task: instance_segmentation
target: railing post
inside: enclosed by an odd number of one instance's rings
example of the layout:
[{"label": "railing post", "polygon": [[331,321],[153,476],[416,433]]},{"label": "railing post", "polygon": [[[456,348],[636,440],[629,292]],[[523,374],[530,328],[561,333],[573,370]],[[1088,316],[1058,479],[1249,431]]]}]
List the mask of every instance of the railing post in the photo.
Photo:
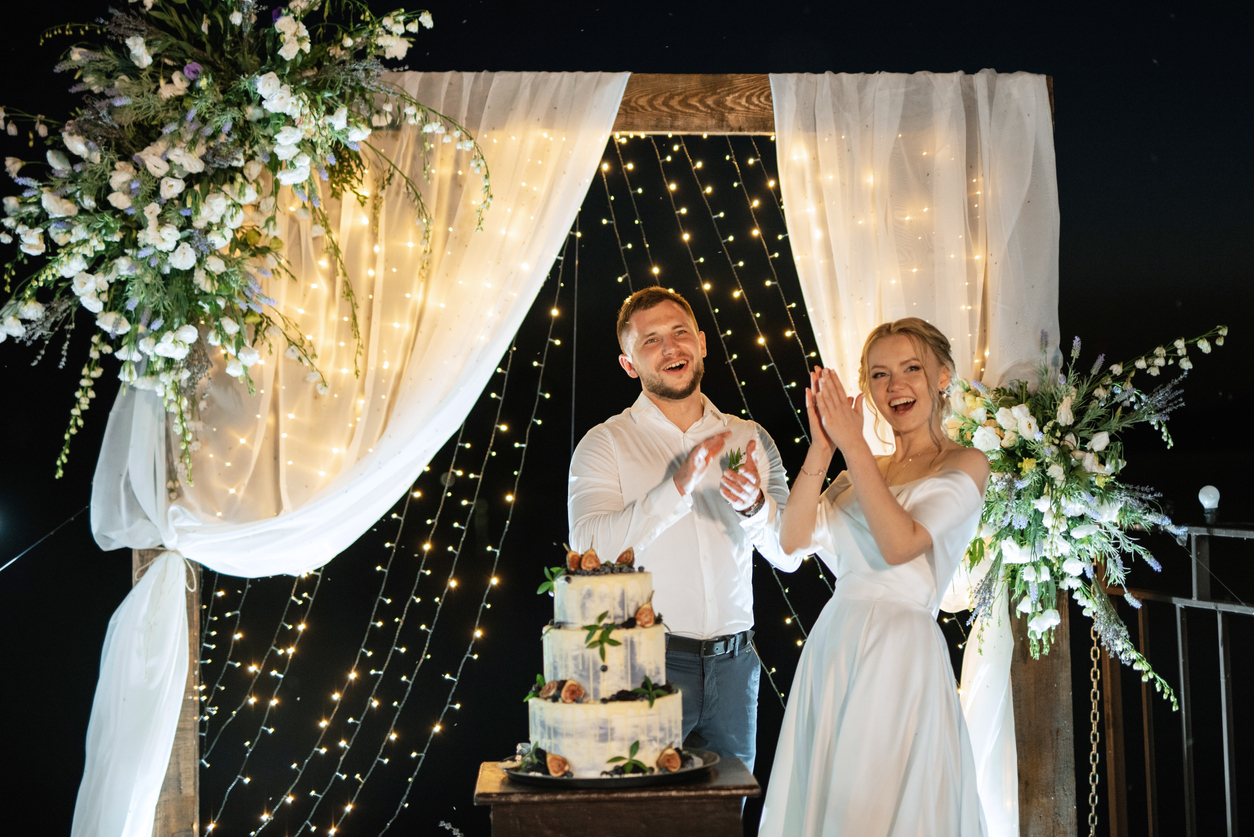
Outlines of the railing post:
[{"label": "railing post", "polygon": [[1226,613],[1217,612],[1220,690],[1226,809],[1227,819],[1227,832],[1230,837],[1238,835],[1237,814],[1236,781],[1236,756],[1233,738],[1234,732],[1234,712],[1232,688],[1232,668],[1230,652],[1230,636]]},{"label": "railing post", "polygon": [[1189,669],[1188,636],[1187,616],[1184,605],[1175,605],[1177,638],[1179,651],[1179,670],[1180,682],[1178,696],[1180,709],[1183,752],[1186,836],[1193,837],[1197,836],[1193,749],[1192,708]]},{"label": "railing post", "polygon": [[[1154,730],[1152,701],[1158,699],[1157,693],[1148,680],[1141,680],[1141,694],[1147,801],[1147,837],[1158,837],[1159,832],[1158,823],[1156,767],[1156,750],[1154,740]],[[1150,659],[1150,645],[1148,615],[1148,603],[1144,603],[1138,614],[1139,651],[1145,658]]]}]

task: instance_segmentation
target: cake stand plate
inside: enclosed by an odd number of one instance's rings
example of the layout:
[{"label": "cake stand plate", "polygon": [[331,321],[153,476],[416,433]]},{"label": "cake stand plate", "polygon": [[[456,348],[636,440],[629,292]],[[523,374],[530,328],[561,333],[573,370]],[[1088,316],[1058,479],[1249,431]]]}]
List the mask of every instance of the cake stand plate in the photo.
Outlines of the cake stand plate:
[{"label": "cake stand plate", "polygon": [[719,761],[719,756],[712,752],[694,748],[684,748],[683,752],[696,758],[701,763],[685,767],[673,772],[655,772],[651,774],[634,774],[619,776],[584,778],[566,778],[509,769],[503,770],[512,781],[554,789],[560,788],[605,790],[612,788],[625,788],[648,787],[687,781],[707,774]]}]

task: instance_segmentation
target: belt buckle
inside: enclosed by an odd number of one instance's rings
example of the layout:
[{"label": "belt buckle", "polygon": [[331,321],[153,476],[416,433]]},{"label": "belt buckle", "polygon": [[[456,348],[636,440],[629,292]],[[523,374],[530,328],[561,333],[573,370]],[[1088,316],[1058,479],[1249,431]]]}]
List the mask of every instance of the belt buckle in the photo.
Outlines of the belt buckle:
[{"label": "belt buckle", "polygon": [[720,656],[728,650],[726,646],[727,640],[725,639],[720,639],[710,643],[710,654],[705,656]]}]

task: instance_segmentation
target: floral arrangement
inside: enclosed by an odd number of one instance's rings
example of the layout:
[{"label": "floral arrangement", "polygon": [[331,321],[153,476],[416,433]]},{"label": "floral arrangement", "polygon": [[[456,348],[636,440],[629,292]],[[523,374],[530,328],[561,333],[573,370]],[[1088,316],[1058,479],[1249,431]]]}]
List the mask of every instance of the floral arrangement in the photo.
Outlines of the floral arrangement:
[{"label": "floral arrangement", "polygon": [[[189,483],[197,409],[197,385],[209,373],[213,346],[226,357],[226,372],[252,385],[248,369],[279,341],[287,358],[310,367],[307,378],[323,394],[327,389],[312,346],[263,289],[259,278],[290,275],[276,223],[279,207],[294,205],[340,275],[354,335],[360,338],[352,289],[326,208],[326,200],[354,197],[363,203],[392,184],[403,188],[414,203],[424,262],[430,251],[430,215],[414,180],[369,142],[373,130],[402,123],[421,125],[428,152],[436,141],[455,142],[481,180],[480,221],[492,198],[482,150],[463,128],[385,81],[383,59],[403,59],[415,34],[434,25],[430,13],[399,10],[378,18],[359,0],[294,0],[269,12],[252,0],[143,0],[142,8],[133,3],[82,29],[102,36],[103,43],[72,47],[56,70],[74,73],[84,103],[65,125],[0,109],[0,128],[17,135],[16,119],[28,119],[32,147],[37,136],[50,147],[40,161],[6,157],[5,168],[23,192],[4,198],[0,243],[19,246],[5,270],[5,290],[12,297],[0,307],[0,338],[47,343],[60,330],[67,335],[62,364],[79,307],[94,315],[93,333],[57,469],[59,477],[108,355],[117,357],[123,384],[159,393],[180,441],[177,469]],[[373,189],[363,188],[373,170]]]},{"label": "floral arrangement", "polygon": [[[956,441],[987,453],[992,471],[978,535],[966,552],[970,567],[989,560],[989,571],[973,594],[973,616],[989,615],[1003,585],[1016,611],[1028,618],[1028,634],[1032,656],[1048,652],[1054,628],[1060,621],[1057,605],[1060,592],[1069,589],[1094,623],[1105,647],[1139,671],[1176,705],[1172,690],[1134,646],[1101,581],[1122,587],[1128,569],[1124,558],[1139,559],[1157,571],[1160,564],[1129,533],[1158,527],[1179,531],[1156,505],[1157,492],[1123,484],[1118,477],[1125,463],[1120,431],[1143,422],[1159,429],[1169,448],[1172,441],[1165,425],[1171,412],[1181,404],[1179,381],[1193,365],[1187,351],[1192,345],[1204,354],[1223,344],[1228,329],[1221,326],[1200,337],[1175,341],[1129,363],[1105,365],[1102,355],[1086,370],[1079,366],[1080,341],[1077,337],[1065,364],[1049,363],[1045,335],[1036,382],[989,388],[976,381],[958,381],[951,397],[953,412],[945,428]],[[1140,373],[1156,378],[1174,364],[1182,375],[1145,392],[1133,382]],[[1141,606],[1131,594],[1124,594],[1131,605]]]}]

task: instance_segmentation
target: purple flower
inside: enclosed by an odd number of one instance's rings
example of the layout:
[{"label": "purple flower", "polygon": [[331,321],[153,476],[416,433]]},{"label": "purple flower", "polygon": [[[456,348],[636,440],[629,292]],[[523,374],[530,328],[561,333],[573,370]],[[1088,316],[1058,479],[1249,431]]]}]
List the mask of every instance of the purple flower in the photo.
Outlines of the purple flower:
[{"label": "purple flower", "polygon": [[328,165],[336,165],[336,159],[333,153],[328,153],[326,158]]},{"label": "purple flower", "polygon": [[192,215],[192,210],[188,207],[184,207],[179,210],[179,214],[186,217]]},{"label": "purple flower", "polygon": [[312,205],[315,207],[320,207],[320,200],[319,195],[315,193],[312,198]]},{"label": "purple flower", "polygon": [[277,305],[277,301],[267,296],[263,295],[258,295],[258,299],[263,303],[272,307]]},{"label": "purple flower", "polygon": [[153,255],[149,260],[149,267],[157,267],[159,263],[159,257]]},{"label": "purple flower", "polygon": [[233,125],[232,121],[228,120],[222,127],[222,134],[228,134],[231,132]]},{"label": "purple flower", "polygon": [[189,62],[183,69],[183,73],[186,78],[190,80],[194,80],[199,77],[203,70],[203,66],[196,62]]},{"label": "purple flower", "polygon": [[134,205],[126,208],[125,212],[129,215],[134,215],[136,211]]},{"label": "purple flower", "polygon": [[185,122],[191,123],[194,119],[197,113],[198,108],[194,106],[186,113]]},{"label": "purple flower", "polygon": [[150,246],[142,248],[136,255],[139,258],[143,258],[149,256],[154,252],[154,248]]},{"label": "purple flower", "polygon": [[1090,374],[1095,375],[1102,367],[1104,363],[1104,352],[1098,356],[1091,370]]},{"label": "purple flower", "polygon": [[163,323],[163,318],[159,317],[149,325],[151,330],[156,330],[160,328]]},{"label": "purple flower", "polygon": [[283,11],[282,7],[272,10],[272,24],[276,23],[283,15]]},{"label": "purple flower", "polygon": [[178,127],[177,123],[170,123],[162,127],[162,135],[168,134],[176,130]]},{"label": "purple flower", "polygon": [[125,307],[129,311],[133,311],[137,307],[139,300],[138,298],[132,298],[127,302]]},{"label": "purple flower", "polygon": [[360,143],[353,141],[348,141],[346,144],[351,150],[355,152],[360,150]]},{"label": "purple flower", "polygon": [[1077,336],[1073,338],[1072,349],[1071,349],[1073,356],[1078,356],[1080,352],[1081,348],[1081,339]]}]

